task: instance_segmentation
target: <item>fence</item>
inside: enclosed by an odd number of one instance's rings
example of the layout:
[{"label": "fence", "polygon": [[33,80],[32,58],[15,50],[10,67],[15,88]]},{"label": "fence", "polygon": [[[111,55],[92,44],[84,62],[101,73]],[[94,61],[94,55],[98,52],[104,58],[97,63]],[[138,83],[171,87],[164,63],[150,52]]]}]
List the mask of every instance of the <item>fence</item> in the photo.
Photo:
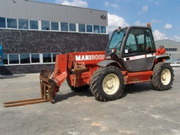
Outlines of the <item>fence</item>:
[{"label": "fence", "polygon": [[170,57],[170,59],[165,62],[167,62],[171,64],[173,66],[180,66],[180,52],[168,52],[168,54]]}]

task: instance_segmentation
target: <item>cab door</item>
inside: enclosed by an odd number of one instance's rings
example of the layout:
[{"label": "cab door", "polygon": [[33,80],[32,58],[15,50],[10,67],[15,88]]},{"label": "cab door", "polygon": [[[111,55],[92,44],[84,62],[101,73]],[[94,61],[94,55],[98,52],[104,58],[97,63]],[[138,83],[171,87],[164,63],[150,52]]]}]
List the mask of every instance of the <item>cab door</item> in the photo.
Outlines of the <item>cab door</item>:
[{"label": "cab door", "polygon": [[155,57],[155,46],[151,30],[148,28],[142,28],[134,27],[136,28],[131,28],[128,33],[128,35],[125,42],[123,52],[123,60],[126,67],[128,71],[134,72],[135,71],[144,71],[151,70],[153,66],[153,64]]}]

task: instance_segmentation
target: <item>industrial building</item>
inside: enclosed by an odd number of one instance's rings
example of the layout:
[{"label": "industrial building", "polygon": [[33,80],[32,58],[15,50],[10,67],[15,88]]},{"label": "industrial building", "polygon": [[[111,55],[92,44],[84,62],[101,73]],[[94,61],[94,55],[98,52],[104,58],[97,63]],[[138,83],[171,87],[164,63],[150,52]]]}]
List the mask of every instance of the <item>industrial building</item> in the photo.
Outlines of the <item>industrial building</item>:
[{"label": "industrial building", "polygon": [[0,74],[27,73],[35,73],[39,72],[43,69],[54,69],[55,55],[75,51],[94,51],[105,50],[109,37],[107,31],[107,11],[96,10],[87,8],[82,8],[57,4],[45,3],[35,1],[27,0],[0,0],[0,52],[1,56],[0,60],[2,60],[0,64]]},{"label": "industrial building", "polygon": [[170,55],[171,58],[167,61],[170,63],[174,66],[174,65],[179,66],[180,66],[180,42],[167,39],[164,40],[160,40],[155,42],[156,46],[156,48],[159,48],[159,46],[163,45],[165,48],[168,55]]},{"label": "industrial building", "polygon": [[180,42],[175,41],[167,39],[163,40],[155,41],[157,49],[160,45],[163,45],[166,49],[167,52],[180,52]]}]

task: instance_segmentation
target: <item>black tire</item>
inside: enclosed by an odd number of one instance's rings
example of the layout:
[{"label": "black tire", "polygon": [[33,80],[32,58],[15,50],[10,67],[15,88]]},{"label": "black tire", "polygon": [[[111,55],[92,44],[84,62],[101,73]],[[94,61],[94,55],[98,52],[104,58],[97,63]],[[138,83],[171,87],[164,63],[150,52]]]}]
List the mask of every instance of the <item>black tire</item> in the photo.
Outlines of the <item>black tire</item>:
[{"label": "black tire", "polygon": [[[121,97],[123,93],[124,85],[124,79],[122,74],[119,68],[118,68],[114,66],[110,66],[108,67],[102,67],[100,68],[96,71],[94,73],[91,80],[90,87],[91,92],[95,97],[97,100],[102,101],[108,101],[115,100]],[[108,87],[112,87],[114,90],[115,88],[114,92],[111,93],[106,90],[109,88],[105,88],[106,84],[107,85],[109,84],[113,86],[106,86]],[[108,79],[107,77],[112,77],[112,79],[109,78],[109,80]],[[111,83],[107,81],[112,80],[111,81]],[[113,79],[113,83],[112,81]],[[115,83],[116,82],[118,83]],[[104,86],[104,89],[103,87]]]},{"label": "black tire", "polygon": [[161,63],[156,64],[153,71],[153,75],[151,81],[151,83],[154,89],[157,90],[161,91],[171,89],[173,84],[174,78],[174,72],[172,68],[169,63],[159,62]]}]

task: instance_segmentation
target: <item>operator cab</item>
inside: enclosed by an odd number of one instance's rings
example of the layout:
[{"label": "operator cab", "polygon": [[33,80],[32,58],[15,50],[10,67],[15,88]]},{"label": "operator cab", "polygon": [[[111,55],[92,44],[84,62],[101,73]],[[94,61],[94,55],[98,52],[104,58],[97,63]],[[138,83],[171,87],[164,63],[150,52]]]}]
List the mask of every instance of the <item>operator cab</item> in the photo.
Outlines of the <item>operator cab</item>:
[{"label": "operator cab", "polygon": [[130,26],[132,27],[127,27],[122,29],[120,28],[114,31],[107,47],[106,52],[107,56],[111,56],[111,60],[112,59],[118,62],[125,70],[134,72],[135,71],[144,71],[151,70],[153,66],[153,64],[155,57],[155,45],[151,29],[150,27],[146,27]]}]

